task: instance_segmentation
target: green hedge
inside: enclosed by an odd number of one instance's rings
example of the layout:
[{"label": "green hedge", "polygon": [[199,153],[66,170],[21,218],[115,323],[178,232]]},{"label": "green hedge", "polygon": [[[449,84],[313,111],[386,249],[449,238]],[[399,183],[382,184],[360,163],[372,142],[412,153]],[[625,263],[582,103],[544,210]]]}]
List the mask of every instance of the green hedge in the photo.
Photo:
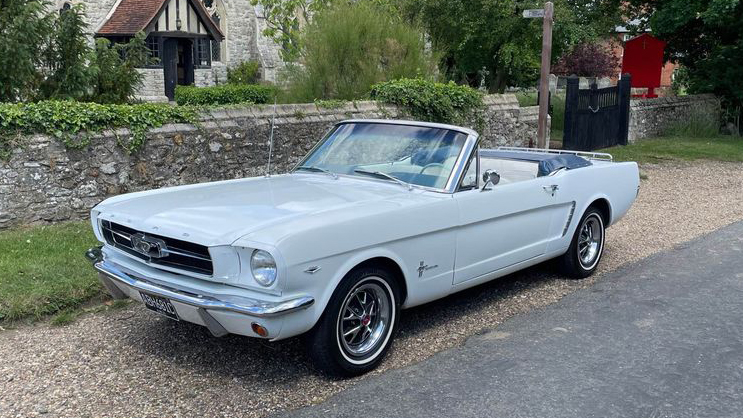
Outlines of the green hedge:
[{"label": "green hedge", "polygon": [[265,85],[228,84],[208,87],[181,86],[177,86],[175,93],[175,101],[180,105],[217,105],[247,103],[260,104],[272,102],[276,94],[276,87]]},{"label": "green hedge", "polygon": [[400,79],[377,84],[373,86],[370,94],[372,99],[396,105],[404,109],[417,119],[425,121],[448,123],[459,123],[476,122],[479,117],[479,112],[484,106],[482,93],[467,86],[458,85],[453,82],[445,83],[439,83],[422,79]]},{"label": "green hedge", "polygon": [[25,134],[36,133],[51,135],[61,140],[70,148],[81,148],[88,145],[91,135],[107,129],[126,128],[132,133],[128,142],[119,141],[120,145],[130,152],[136,152],[144,143],[146,133],[149,129],[159,127],[167,123],[196,123],[197,111],[192,107],[184,107],[150,103],[129,105],[104,104],[70,101],[43,101],[34,103],[0,103],[0,157],[7,158],[13,141]]}]

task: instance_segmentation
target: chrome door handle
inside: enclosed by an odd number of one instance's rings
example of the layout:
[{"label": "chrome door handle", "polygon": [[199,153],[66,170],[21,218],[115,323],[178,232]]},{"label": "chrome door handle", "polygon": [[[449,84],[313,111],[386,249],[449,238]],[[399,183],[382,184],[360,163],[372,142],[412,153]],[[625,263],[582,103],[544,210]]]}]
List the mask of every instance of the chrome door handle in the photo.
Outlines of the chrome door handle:
[{"label": "chrome door handle", "polygon": [[558,185],[546,185],[548,186],[543,186],[544,191],[551,194],[551,196],[554,196],[559,187]]}]

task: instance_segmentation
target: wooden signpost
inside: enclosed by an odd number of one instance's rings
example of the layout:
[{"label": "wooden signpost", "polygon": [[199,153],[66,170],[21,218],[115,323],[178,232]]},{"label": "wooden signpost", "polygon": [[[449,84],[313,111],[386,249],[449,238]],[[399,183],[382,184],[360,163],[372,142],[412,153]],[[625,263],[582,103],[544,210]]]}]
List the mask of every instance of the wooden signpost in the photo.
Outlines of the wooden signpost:
[{"label": "wooden signpost", "polygon": [[549,81],[552,41],[552,31],[554,8],[552,2],[546,2],[543,9],[534,9],[524,10],[523,15],[524,18],[543,18],[543,31],[540,81],[539,90],[540,94],[537,143],[537,148],[549,148],[549,144],[546,138],[547,120],[549,96]]}]

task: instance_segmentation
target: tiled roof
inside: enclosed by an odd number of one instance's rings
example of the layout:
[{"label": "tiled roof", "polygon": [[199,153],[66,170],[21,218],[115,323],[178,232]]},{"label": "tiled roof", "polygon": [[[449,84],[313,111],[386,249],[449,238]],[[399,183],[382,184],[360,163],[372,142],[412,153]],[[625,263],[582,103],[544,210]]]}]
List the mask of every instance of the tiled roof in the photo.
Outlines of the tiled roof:
[{"label": "tiled roof", "polygon": [[[98,35],[134,35],[140,31],[144,31],[147,27],[159,14],[168,0],[121,0],[111,16],[98,31]],[[224,36],[219,28],[212,20],[200,0],[190,1],[190,2],[203,23],[215,39],[224,39]]]},{"label": "tiled roof", "polygon": [[167,0],[122,0],[112,15],[99,30],[97,34],[106,35],[133,35],[140,31],[144,30],[147,26],[156,16]]}]

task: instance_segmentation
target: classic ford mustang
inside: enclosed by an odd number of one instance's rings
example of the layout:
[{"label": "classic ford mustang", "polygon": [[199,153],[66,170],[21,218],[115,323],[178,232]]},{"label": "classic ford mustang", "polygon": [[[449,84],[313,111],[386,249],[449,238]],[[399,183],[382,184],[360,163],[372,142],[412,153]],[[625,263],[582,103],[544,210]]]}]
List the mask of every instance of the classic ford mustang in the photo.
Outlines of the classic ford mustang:
[{"label": "classic ford mustang", "polygon": [[139,299],[148,308],[173,319],[204,325],[217,337],[230,333],[273,340],[304,334],[315,365],[329,374],[358,375],[375,367],[389,348],[402,309],[418,305],[556,257],[565,274],[581,279],[593,273],[602,256],[606,228],[624,216],[639,191],[638,167],[633,162],[615,163],[608,154],[514,148],[480,149],[476,131],[451,125],[391,120],[351,120],[338,123],[292,171],[286,174],[173,187],[121,195],[107,199],[92,209],[92,225],[102,246],[88,251],[102,282],[113,297]]}]

